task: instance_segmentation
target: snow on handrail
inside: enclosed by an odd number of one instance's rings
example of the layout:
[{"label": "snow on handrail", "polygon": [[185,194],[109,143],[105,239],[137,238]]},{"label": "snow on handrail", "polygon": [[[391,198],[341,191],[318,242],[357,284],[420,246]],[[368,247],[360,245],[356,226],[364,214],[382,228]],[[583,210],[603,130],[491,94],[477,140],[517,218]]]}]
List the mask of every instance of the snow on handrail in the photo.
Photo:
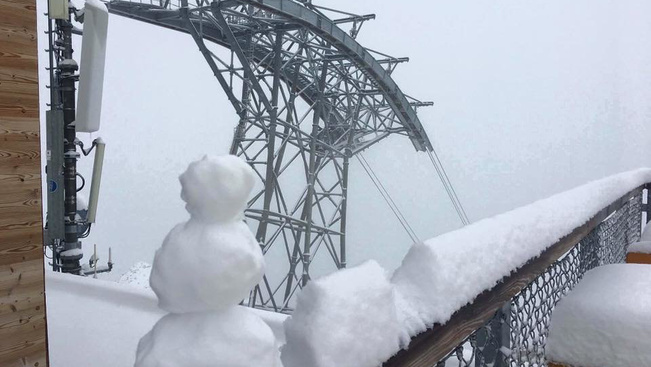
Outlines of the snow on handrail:
[{"label": "snow on handrail", "polygon": [[601,179],[506,213],[484,220],[413,246],[395,273],[389,278],[377,263],[370,262],[313,280],[299,295],[293,315],[284,323],[286,342],[281,355],[285,367],[334,367],[341,366],[374,367],[382,363],[386,367],[402,366],[425,367],[446,365],[447,360],[458,366],[470,366],[545,365],[544,349],[550,312],[557,301],[590,269],[605,263],[623,262],[628,244],[639,239],[641,230],[642,192],[651,182],[651,169],[641,169]]},{"label": "snow on handrail", "polygon": [[[599,233],[595,242],[604,242],[623,249],[638,236],[641,229],[641,193],[651,181],[651,169],[640,169],[604,178],[500,215],[480,221],[456,231],[448,233],[413,246],[392,278],[395,289],[399,317],[410,341],[409,347],[388,361],[384,366],[432,366],[463,345],[472,333],[488,324],[498,311],[524,289],[535,292],[540,284],[547,285],[546,278],[558,276],[558,270],[546,273],[564,257],[571,256],[575,267],[565,274],[569,285],[559,284],[561,293],[574,284],[586,269],[584,256],[598,256],[592,253],[583,254],[577,243],[594,241],[594,230],[610,221],[607,234],[613,238],[600,239]],[[539,335],[538,351],[527,352],[544,356],[544,335]],[[544,299],[535,301],[530,306],[539,308]],[[602,261],[593,259],[589,266],[598,266]],[[508,322],[505,315],[500,322]],[[481,358],[472,354],[468,358]],[[618,236],[616,231],[625,232]]]}]

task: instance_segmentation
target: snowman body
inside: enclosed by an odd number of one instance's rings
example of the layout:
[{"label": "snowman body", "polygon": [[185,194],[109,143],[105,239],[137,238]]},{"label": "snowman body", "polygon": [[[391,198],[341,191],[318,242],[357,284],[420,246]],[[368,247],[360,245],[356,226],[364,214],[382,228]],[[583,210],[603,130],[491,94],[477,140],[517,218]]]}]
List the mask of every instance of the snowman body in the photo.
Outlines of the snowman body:
[{"label": "snowman body", "polygon": [[238,305],[261,280],[264,273],[264,259],[259,245],[243,220],[243,211],[255,181],[254,172],[245,162],[235,156],[207,157],[192,163],[180,177],[182,188],[181,196],[191,217],[187,222],[179,224],[172,229],[156,253],[149,282],[159,300],[159,307],[168,312],[139,343],[135,367],[184,367],[221,366],[238,367],[257,366],[280,367],[280,362],[278,349],[271,329],[257,316]]},{"label": "snowman body", "polygon": [[139,343],[136,366],[141,367],[251,367],[255,366],[272,367],[281,367],[278,351],[273,333],[264,321],[243,307],[233,306],[219,312],[201,312],[178,314],[169,314],[163,317]]},{"label": "snowman body", "polygon": [[169,233],[155,257],[150,278],[150,285],[159,298],[159,308],[172,313],[197,312],[209,310],[219,310],[236,304],[247,297],[249,292],[262,278],[264,264],[260,248],[246,224],[241,221],[234,222],[205,224],[196,220],[192,219],[187,222],[178,225]]}]

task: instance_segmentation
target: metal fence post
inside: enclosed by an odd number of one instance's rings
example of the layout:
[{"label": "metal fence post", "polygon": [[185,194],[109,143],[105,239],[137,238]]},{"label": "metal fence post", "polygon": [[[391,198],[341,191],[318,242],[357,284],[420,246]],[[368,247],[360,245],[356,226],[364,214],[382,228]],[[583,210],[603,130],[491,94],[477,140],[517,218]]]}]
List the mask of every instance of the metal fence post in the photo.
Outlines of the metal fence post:
[{"label": "metal fence post", "polygon": [[508,360],[510,356],[510,311],[511,305],[509,301],[500,309],[482,331],[477,333],[475,353],[474,357],[475,367],[493,366],[494,367],[505,367],[509,365]]},{"label": "metal fence post", "polygon": [[496,335],[499,339],[500,343],[500,347],[497,354],[494,367],[505,367],[510,365],[509,360],[511,353],[511,347],[510,343],[511,337],[511,303],[507,302],[499,311],[499,328],[497,331]]},{"label": "metal fence post", "polygon": [[649,185],[645,185],[645,187],[642,194],[642,212],[644,212],[646,217],[644,222],[643,223],[645,224],[650,222],[651,221],[651,217],[649,207]]}]

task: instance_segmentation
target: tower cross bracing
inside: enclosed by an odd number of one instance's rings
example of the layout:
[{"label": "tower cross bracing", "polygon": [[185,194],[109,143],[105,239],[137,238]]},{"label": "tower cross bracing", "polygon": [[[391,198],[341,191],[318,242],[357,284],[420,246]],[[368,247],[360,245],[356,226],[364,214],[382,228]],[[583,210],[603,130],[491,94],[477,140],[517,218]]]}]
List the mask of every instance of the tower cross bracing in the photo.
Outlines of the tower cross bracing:
[{"label": "tower cross bracing", "polygon": [[[309,2],[276,0],[168,1],[145,3],[117,0],[108,2],[110,12],[190,34],[227,96],[238,117],[230,153],[246,159],[260,179],[245,214],[265,255],[285,257],[284,267],[279,266],[277,260],[245,302],[251,306],[285,312],[291,311],[294,294],[310,280],[310,265],[318,258],[327,257],[335,269],[346,267],[347,195],[350,159],[390,135],[397,134],[407,136],[419,152],[433,149],[415,111],[416,107],[432,104],[418,101],[403,94],[390,75],[396,66],[408,59],[391,57],[365,48],[354,39],[364,23],[374,15],[356,15],[317,6]],[[214,43],[226,48],[214,48]]]}]

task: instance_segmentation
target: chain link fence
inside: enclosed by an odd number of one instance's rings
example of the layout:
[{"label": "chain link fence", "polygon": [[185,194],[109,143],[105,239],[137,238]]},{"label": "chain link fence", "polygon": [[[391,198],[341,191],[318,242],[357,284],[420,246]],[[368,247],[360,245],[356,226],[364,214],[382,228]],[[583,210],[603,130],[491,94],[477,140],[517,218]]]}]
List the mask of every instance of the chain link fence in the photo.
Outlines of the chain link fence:
[{"label": "chain link fence", "polygon": [[542,367],[547,365],[545,357],[545,347],[552,310],[559,300],[575,286],[587,271],[604,264],[621,263],[625,261],[628,245],[639,240],[641,232],[642,216],[642,191],[628,200],[621,208],[610,215],[562,257],[551,265],[499,311],[482,327],[476,331],[435,366],[438,367]]}]

